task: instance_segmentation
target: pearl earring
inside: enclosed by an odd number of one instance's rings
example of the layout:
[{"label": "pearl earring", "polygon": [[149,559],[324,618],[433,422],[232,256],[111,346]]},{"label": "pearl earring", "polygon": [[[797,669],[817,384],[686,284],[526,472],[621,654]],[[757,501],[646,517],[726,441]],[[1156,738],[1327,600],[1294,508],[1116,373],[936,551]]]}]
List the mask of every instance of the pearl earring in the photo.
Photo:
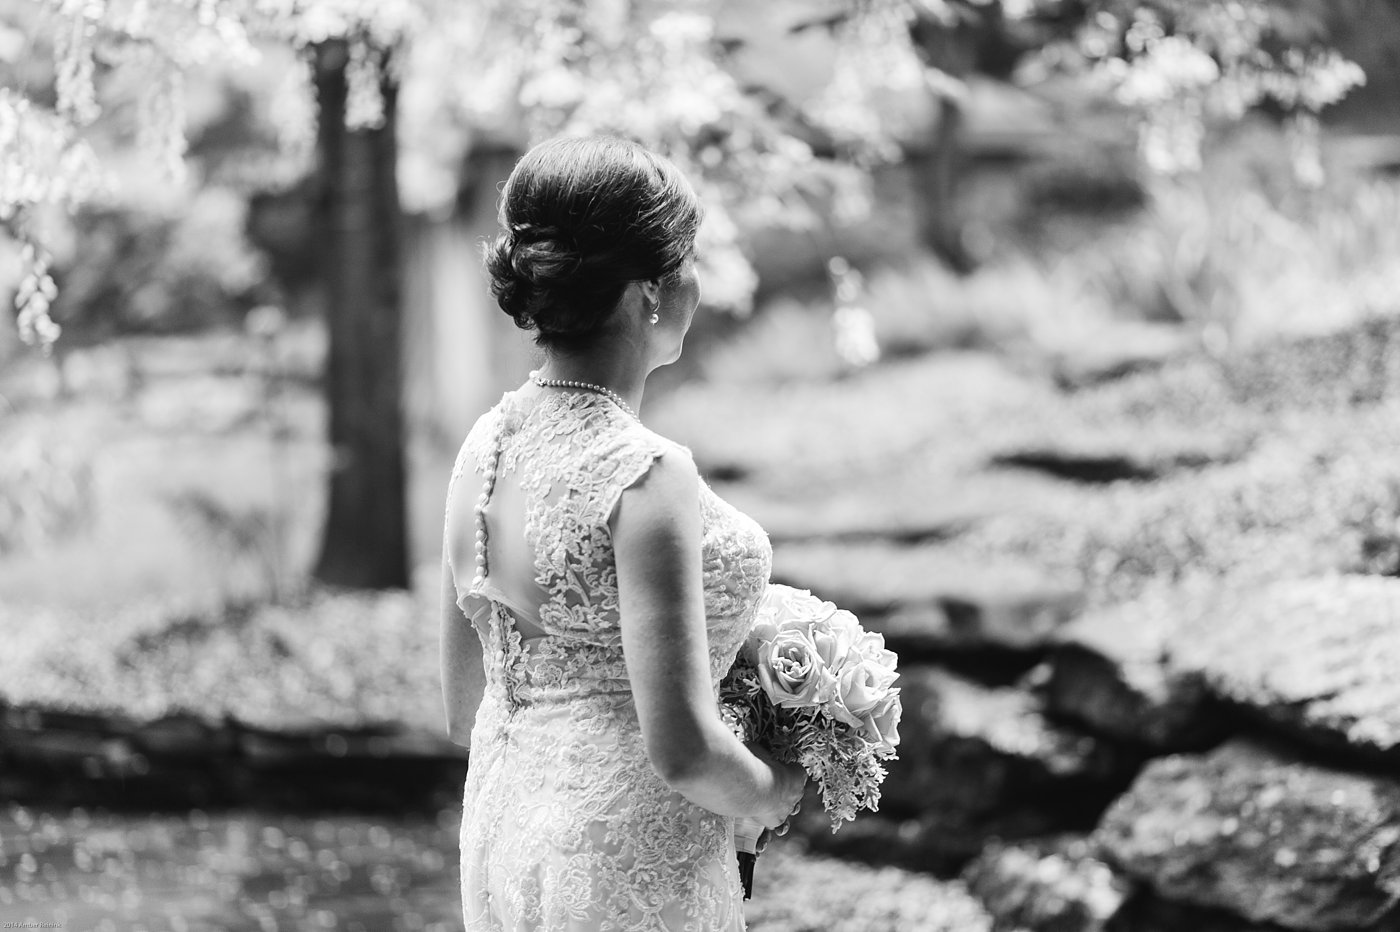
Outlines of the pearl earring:
[{"label": "pearl earring", "polygon": [[659,323],[659,313],[653,312],[649,318],[650,323],[654,326]]}]

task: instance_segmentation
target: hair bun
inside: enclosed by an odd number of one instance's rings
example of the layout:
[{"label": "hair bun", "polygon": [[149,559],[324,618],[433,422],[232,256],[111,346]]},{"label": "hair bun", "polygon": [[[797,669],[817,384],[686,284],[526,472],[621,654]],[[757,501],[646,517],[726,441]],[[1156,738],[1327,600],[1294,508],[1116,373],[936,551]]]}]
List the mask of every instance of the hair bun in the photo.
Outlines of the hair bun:
[{"label": "hair bun", "polygon": [[491,290],[499,305],[522,329],[535,329],[545,333],[565,335],[595,326],[597,321],[563,313],[558,297],[560,290],[575,286],[585,259],[571,237],[549,228],[526,228],[500,236],[487,249],[487,268],[491,278]]},{"label": "hair bun", "polygon": [[629,282],[657,280],[678,268],[693,248],[700,217],[699,200],[674,165],[635,143],[611,137],[561,137],[536,145],[518,161],[502,190],[499,215],[503,230],[485,249],[486,266],[497,303],[521,328],[537,330],[536,342],[550,349],[582,348],[604,333]]},{"label": "hair bun", "polygon": [[537,238],[523,238],[512,235],[513,242],[509,252],[510,265],[516,275],[538,287],[552,287],[566,281],[576,273],[582,263],[582,255],[577,246],[558,234]]}]

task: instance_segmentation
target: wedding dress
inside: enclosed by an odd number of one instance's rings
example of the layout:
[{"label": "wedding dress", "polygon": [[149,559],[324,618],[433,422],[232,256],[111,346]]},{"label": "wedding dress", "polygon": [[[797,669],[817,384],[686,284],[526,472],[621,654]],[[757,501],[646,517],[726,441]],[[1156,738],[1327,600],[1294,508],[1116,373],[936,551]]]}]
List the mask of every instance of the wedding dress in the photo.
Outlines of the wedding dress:
[{"label": "wedding dress", "polygon": [[[460,453],[449,486],[449,510],[456,485],[473,497],[486,488],[487,570],[470,583],[454,570],[458,604],[480,634],[488,686],[473,729],[461,829],[461,889],[467,930],[615,932],[743,930],[742,900],[732,843],[732,821],[686,801],[662,781],[648,762],[624,660],[614,558],[607,521],[623,491],[643,477],[658,456],[689,456],[689,450],[650,431],[603,395],[582,391],[521,397],[511,392],[477,422],[461,448],[478,464],[481,483],[459,482],[466,458]],[[764,531],[702,483],[699,495],[710,673],[716,690],[744,640],[768,582],[772,553]],[[526,571],[509,578],[511,546]],[[495,492],[486,475],[495,463]]]}]

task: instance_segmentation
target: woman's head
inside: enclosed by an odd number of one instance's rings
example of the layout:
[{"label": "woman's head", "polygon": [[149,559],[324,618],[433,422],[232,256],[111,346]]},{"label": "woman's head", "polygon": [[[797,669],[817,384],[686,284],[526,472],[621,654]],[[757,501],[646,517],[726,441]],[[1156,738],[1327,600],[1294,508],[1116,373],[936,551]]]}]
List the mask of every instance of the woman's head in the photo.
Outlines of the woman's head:
[{"label": "woman's head", "polygon": [[615,137],[561,137],[535,146],[519,160],[501,192],[500,219],[503,231],[486,249],[486,262],[496,302],[523,328],[538,330],[536,340],[546,348],[564,351],[586,347],[603,333],[628,283],[660,280],[667,287],[692,255],[702,212],[695,192],[673,164],[634,143]]}]

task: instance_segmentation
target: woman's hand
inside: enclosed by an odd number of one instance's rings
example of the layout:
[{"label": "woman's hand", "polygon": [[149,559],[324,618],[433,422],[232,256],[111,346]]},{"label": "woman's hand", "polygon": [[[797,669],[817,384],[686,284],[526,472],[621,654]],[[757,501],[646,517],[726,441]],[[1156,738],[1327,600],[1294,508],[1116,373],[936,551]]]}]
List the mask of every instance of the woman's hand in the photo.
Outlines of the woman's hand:
[{"label": "woman's hand", "polygon": [[800,765],[780,762],[758,745],[749,745],[749,750],[771,769],[774,781],[774,787],[770,797],[770,804],[762,811],[753,815],[771,830],[775,830],[784,824],[797,810],[803,797],[808,774]]}]

